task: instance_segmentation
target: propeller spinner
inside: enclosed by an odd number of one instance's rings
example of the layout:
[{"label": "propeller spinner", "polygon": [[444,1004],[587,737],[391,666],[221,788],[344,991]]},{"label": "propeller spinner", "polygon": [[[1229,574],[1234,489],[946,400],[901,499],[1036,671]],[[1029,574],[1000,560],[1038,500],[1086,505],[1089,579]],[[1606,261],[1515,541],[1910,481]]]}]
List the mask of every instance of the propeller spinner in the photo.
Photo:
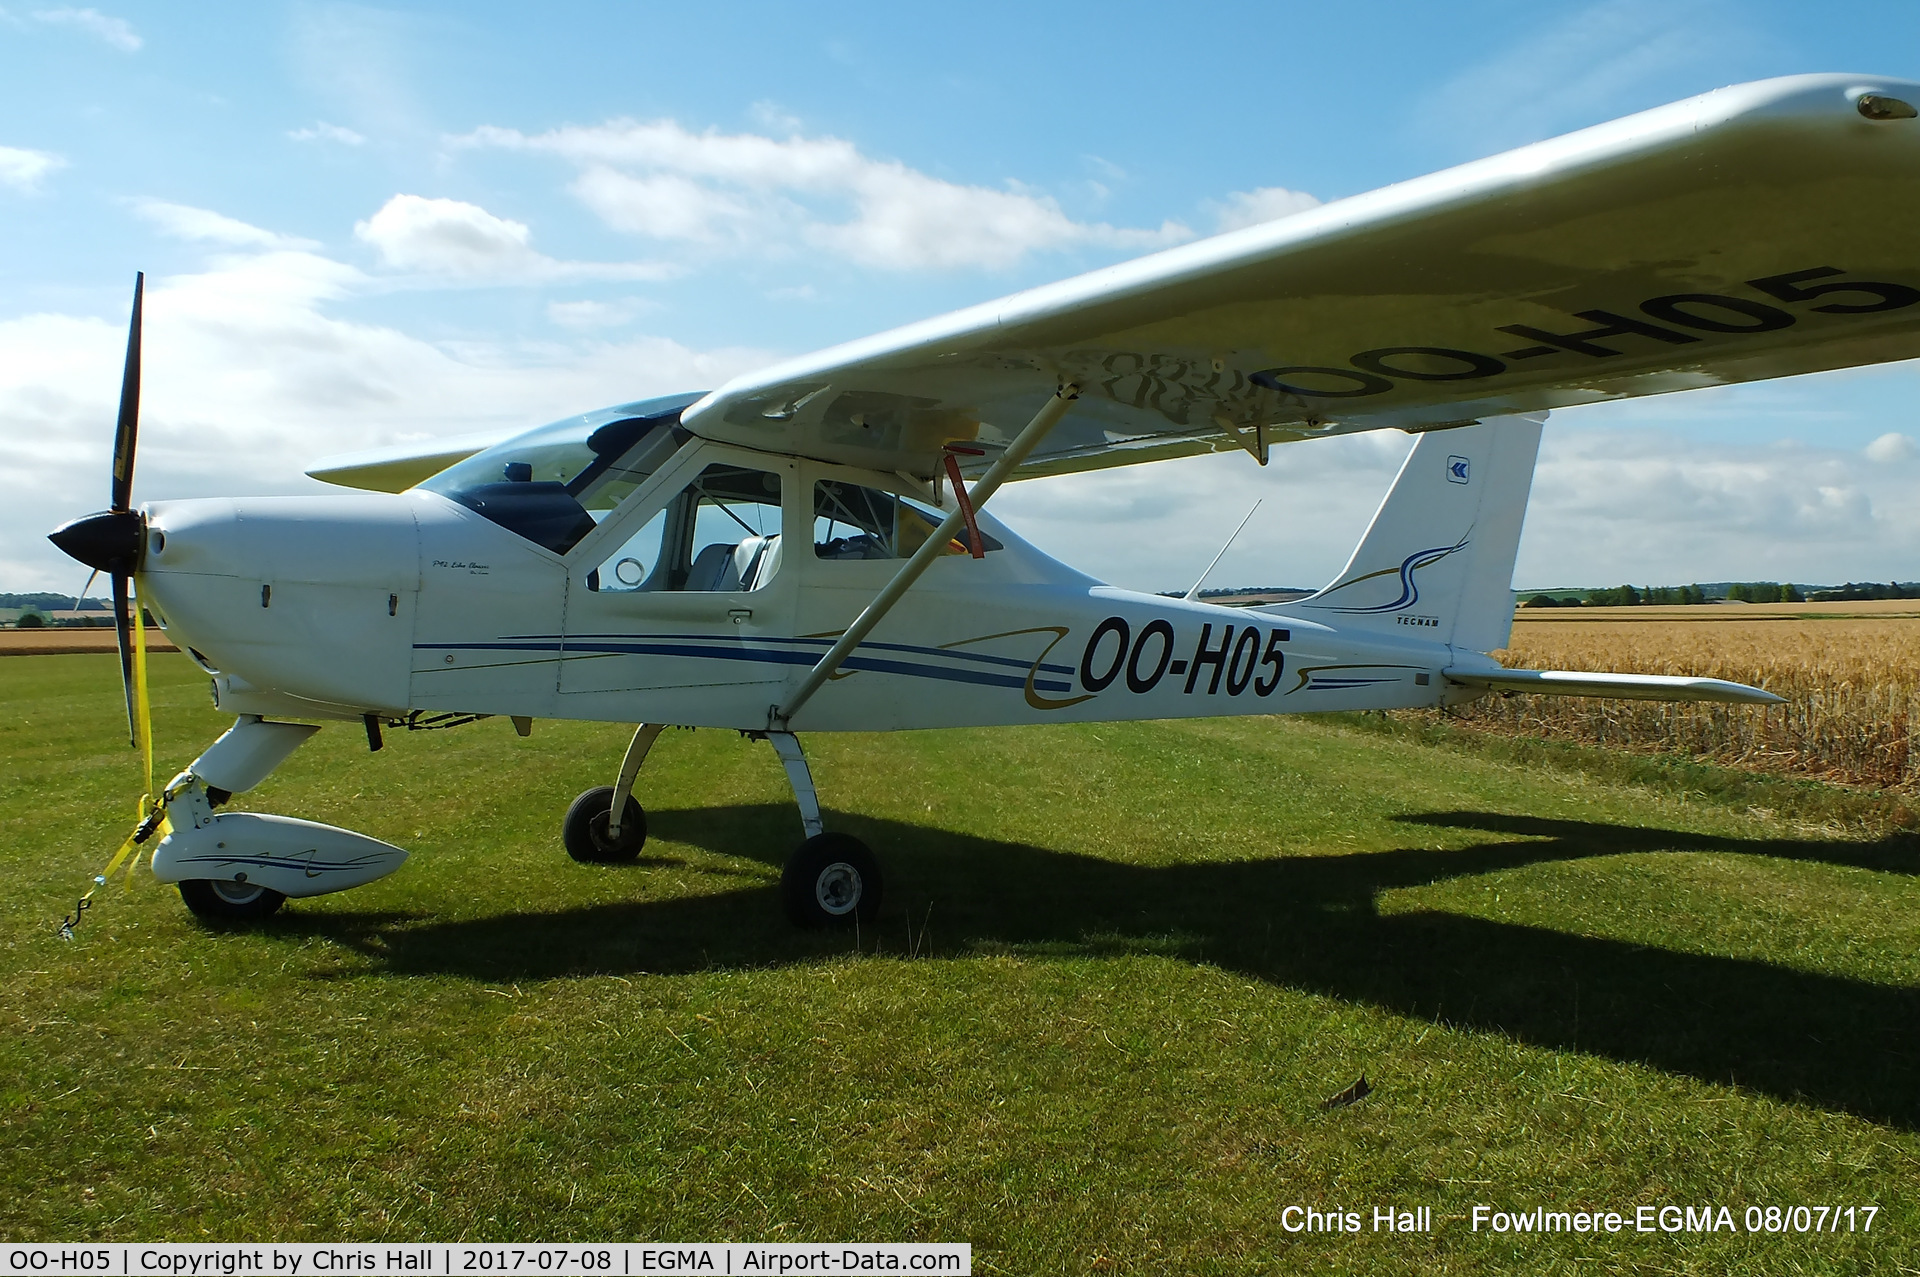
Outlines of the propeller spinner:
[{"label": "propeller spinner", "polygon": [[130,504],[137,442],[141,365],[142,305],[145,273],[137,273],[120,398],[112,464],[109,509],[68,522],[48,535],[50,540],[71,558],[110,576],[116,633],[128,719],[130,743],[137,746],[132,613],[130,603],[130,582],[139,567],[145,540],[145,520]]}]

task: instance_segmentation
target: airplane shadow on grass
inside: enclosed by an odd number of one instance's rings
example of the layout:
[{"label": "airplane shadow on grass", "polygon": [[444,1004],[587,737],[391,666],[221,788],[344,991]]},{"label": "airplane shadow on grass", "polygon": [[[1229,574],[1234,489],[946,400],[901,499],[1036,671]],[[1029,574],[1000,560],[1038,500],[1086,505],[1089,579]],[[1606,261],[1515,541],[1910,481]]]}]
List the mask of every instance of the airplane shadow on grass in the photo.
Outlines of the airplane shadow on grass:
[{"label": "airplane shadow on grass", "polygon": [[[1920,840],[1743,839],[1468,811],[1405,816],[1405,824],[1481,831],[1496,837],[1455,850],[1407,850],[1146,867],[854,815],[836,815],[828,825],[863,837],[882,854],[890,903],[860,946],[904,953],[909,931],[927,928],[940,955],[1011,945],[1085,954],[1154,951],[1206,962],[1286,987],[1552,1048],[1582,1051],[1920,1129],[1920,990],[1799,971],[1756,960],[1699,955],[1435,911],[1378,913],[1378,892],[1539,863],[1633,852],[1713,851],[1824,862],[1920,875]],[[786,964],[853,949],[852,933],[798,933],[783,920],[773,877],[745,889],[733,878],[715,894],[443,922],[386,914],[296,911],[273,929],[298,936],[319,934],[355,948],[391,974],[453,974],[498,982],[598,973],[667,973]],[[794,840],[792,809],[769,805],[648,813],[654,838],[773,864]]]}]

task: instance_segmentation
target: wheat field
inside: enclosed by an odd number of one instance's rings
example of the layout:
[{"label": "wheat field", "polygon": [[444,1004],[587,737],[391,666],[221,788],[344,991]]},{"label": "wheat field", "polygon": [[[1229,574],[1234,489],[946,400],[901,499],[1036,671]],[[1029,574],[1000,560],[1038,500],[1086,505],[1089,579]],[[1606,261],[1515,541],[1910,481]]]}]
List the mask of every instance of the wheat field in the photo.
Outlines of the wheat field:
[{"label": "wheat field", "polygon": [[1825,616],[1811,609],[1608,609],[1605,617],[1564,613],[1536,620],[1523,614],[1501,659],[1510,667],[1719,677],[1758,686],[1786,698],[1785,705],[1766,707],[1696,703],[1684,704],[1521,695],[1487,697],[1452,711],[1455,717],[1486,730],[1648,752],[1672,753],[1738,767],[1805,775],[1841,783],[1907,791],[1920,790],[1920,757],[1911,744],[1911,726],[1920,715],[1920,621],[1908,602],[1897,616],[1890,609]]}]

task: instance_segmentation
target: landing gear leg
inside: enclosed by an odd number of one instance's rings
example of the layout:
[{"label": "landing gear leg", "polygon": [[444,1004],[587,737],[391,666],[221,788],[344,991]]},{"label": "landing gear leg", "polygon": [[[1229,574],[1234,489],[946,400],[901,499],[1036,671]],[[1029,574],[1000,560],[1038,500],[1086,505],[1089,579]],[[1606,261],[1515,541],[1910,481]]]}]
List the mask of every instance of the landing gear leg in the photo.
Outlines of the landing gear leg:
[{"label": "landing gear leg", "polygon": [[783,764],[793,790],[807,838],[789,857],[782,875],[782,899],[791,922],[803,927],[816,928],[872,922],[879,912],[884,887],[877,859],[865,844],[849,834],[825,832],[811,771],[797,738],[789,731],[770,731],[765,734]]},{"label": "landing gear leg", "polygon": [[624,756],[615,787],[600,786],[582,793],[570,806],[563,821],[563,841],[570,856],[578,861],[590,863],[629,862],[637,858],[646,841],[647,834],[644,810],[630,795],[639,771],[663,725],[640,723]]},{"label": "landing gear leg", "polygon": [[[615,840],[622,838],[625,822],[624,814],[637,776],[654,742],[663,730],[663,725],[642,723],[638,726],[624,757],[609,804],[608,835]],[[644,842],[645,833],[642,825],[639,839]]]}]

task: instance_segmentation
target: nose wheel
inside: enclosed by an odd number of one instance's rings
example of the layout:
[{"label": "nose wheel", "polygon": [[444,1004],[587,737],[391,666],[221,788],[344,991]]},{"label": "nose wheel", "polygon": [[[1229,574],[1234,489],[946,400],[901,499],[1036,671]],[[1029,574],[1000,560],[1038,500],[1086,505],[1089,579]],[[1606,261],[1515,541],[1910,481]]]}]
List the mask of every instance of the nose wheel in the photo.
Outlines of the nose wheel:
[{"label": "nose wheel", "polygon": [[203,920],[225,922],[250,921],[265,918],[277,911],[287,898],[282,893],[257,884],[231,880],[190,879],[180,881],[178,887],[183,900],[191,912]]}]

